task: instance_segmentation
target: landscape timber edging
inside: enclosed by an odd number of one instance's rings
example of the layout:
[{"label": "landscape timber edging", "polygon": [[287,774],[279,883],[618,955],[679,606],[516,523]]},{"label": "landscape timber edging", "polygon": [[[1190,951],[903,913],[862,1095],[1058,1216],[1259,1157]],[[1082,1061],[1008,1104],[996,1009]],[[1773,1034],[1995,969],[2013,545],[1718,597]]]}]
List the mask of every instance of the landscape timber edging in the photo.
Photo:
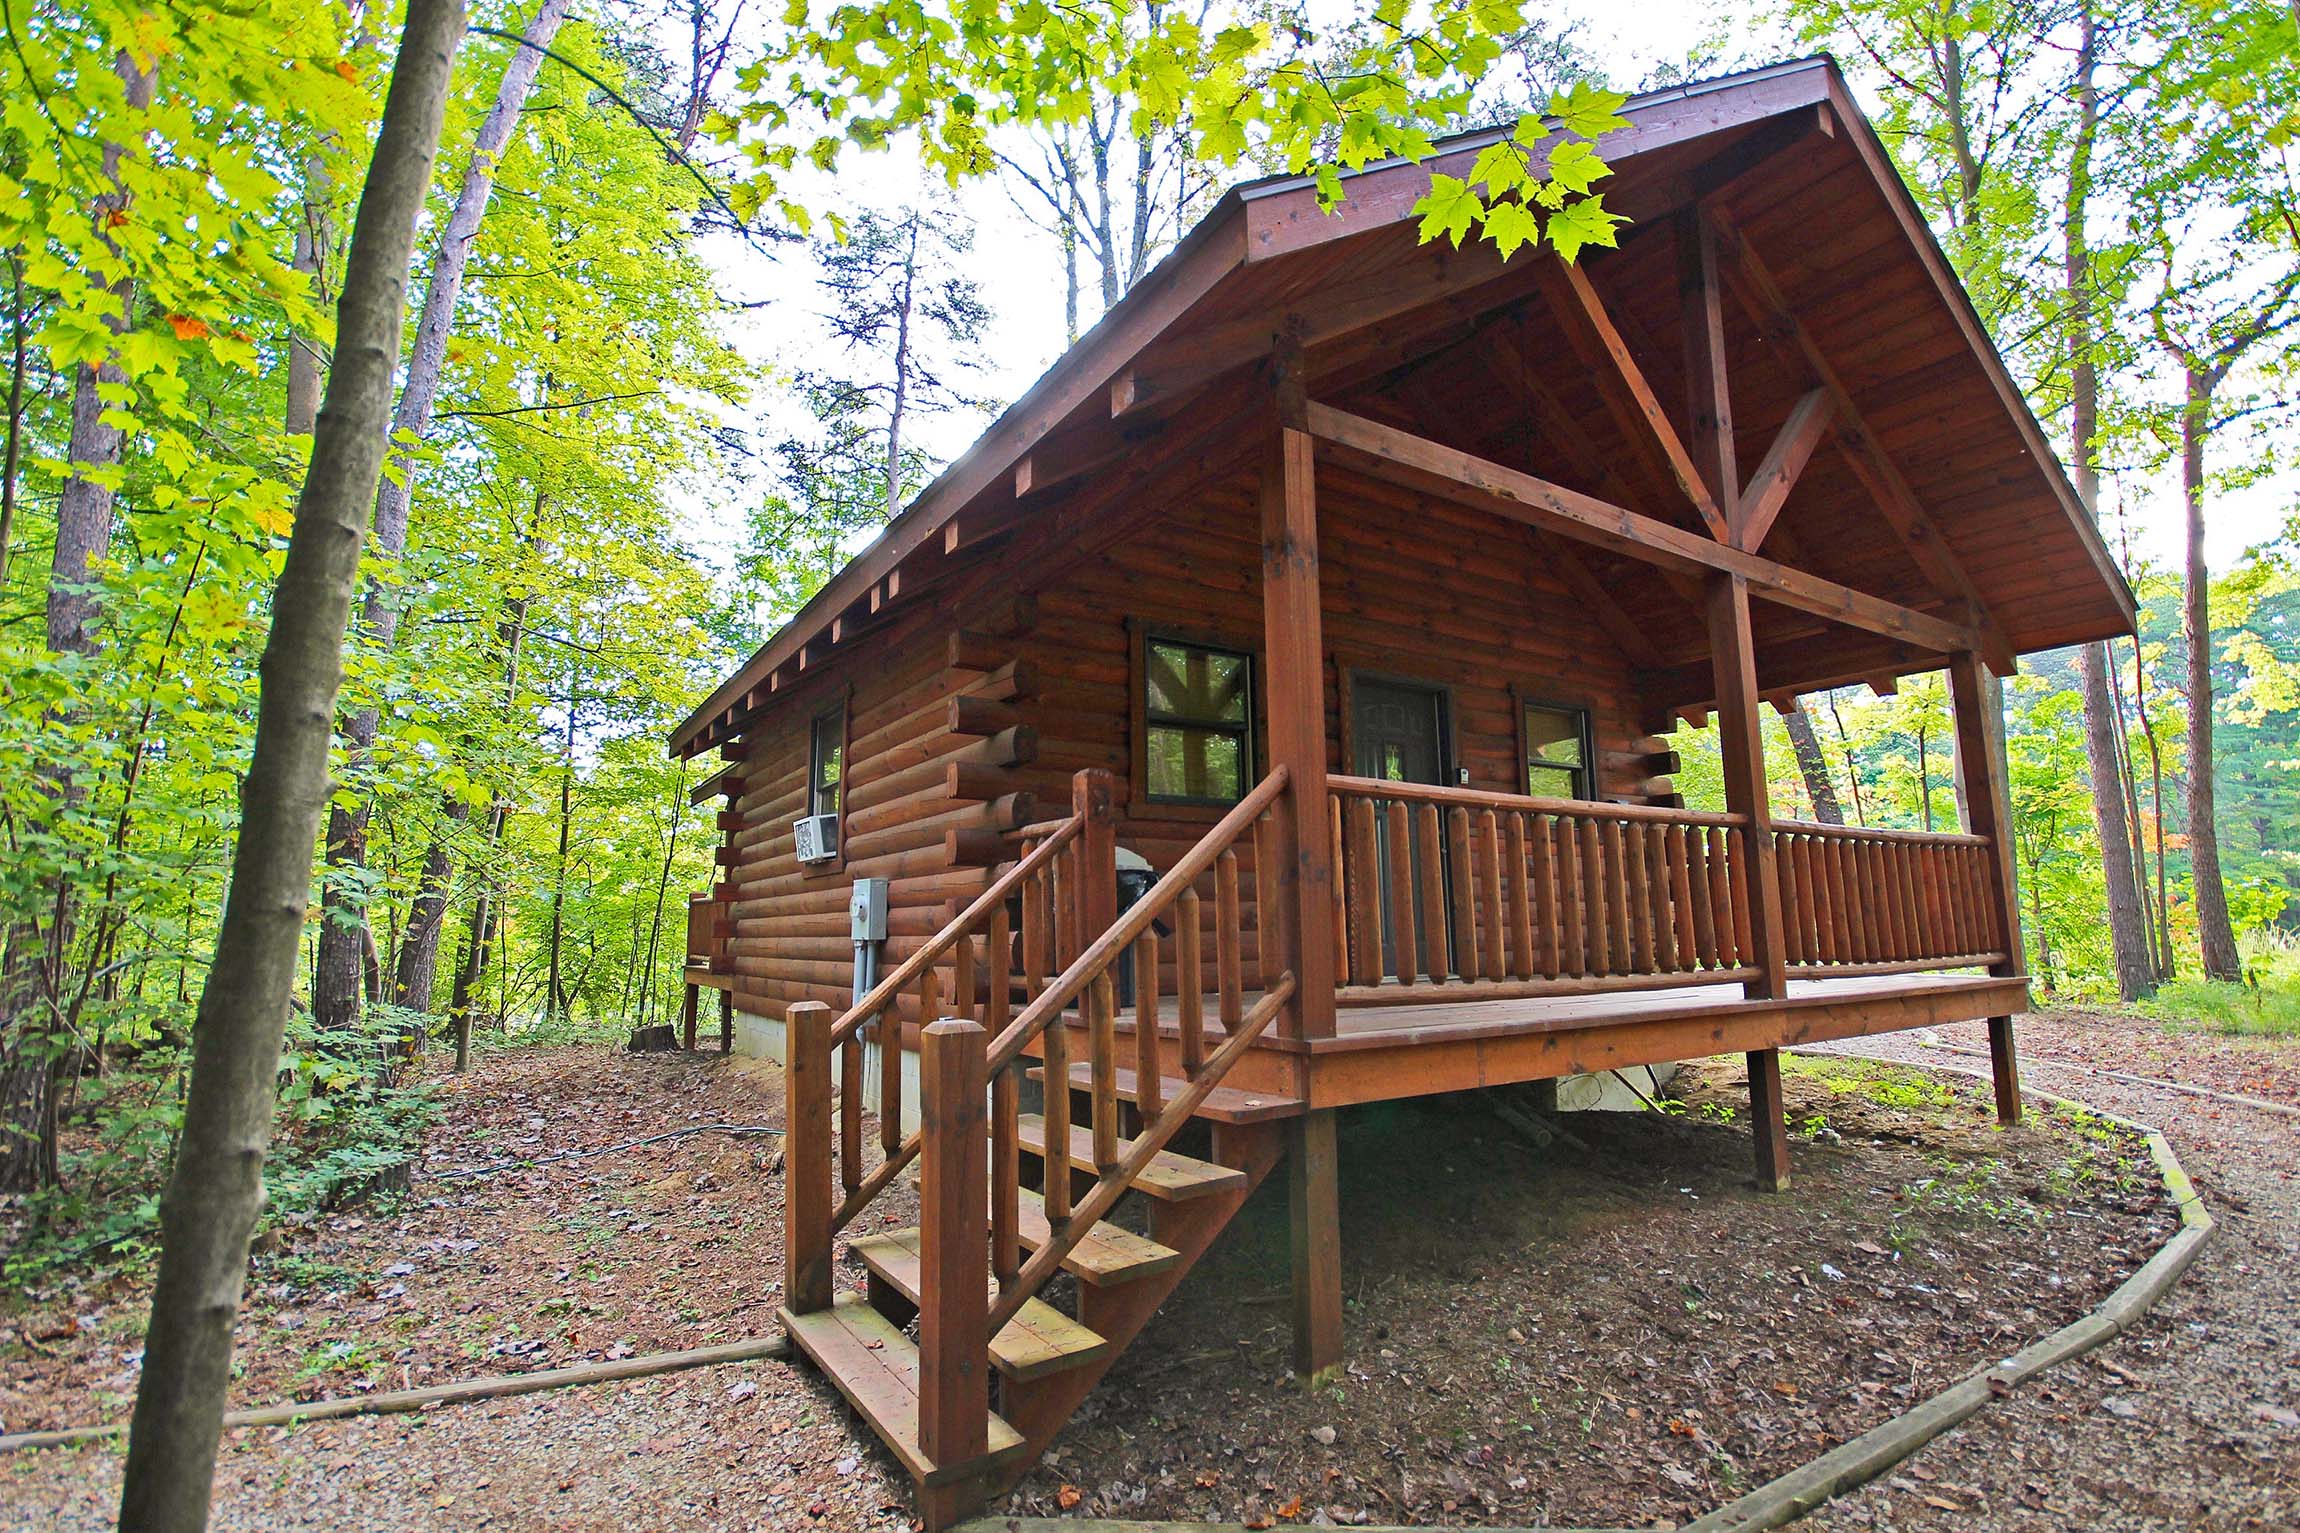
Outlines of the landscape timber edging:
[{"label": "landscape timber edging", "polygon": [[[2128,1331],[2181,1277],[2215,1234],[2215,1222],[2163,1133],[2155,1127],[2064,1097],[2023,1087],[2024,1098],[2083,1113],[2142,1137],[2180,1219],[2180,1229],[2091,1313],[1969,1376],[1823,1456],[1681,1526],[1678,1533],[1749,1533],[1782,1526],[1873,1479],[2044,1370],[2092,1351]],[[962,1525],[955,1533],[1248,1533],[1242,1524],[1008,1517],[982,1517]],[[1365,1527],[1359,1533],[1472,1533],[1425,1523],[1417,1529]],[[1983,1080],[1980,1072],[1943,1065],[1906,1065]],[[1869,1056],[1812,1048],[1811,1053],[1876,1062]],[[1488,1529],[1477,1533],[1536,1533],[1535,1529]],[[1601,1533],[1549,1527],[1538,1533]]]}]

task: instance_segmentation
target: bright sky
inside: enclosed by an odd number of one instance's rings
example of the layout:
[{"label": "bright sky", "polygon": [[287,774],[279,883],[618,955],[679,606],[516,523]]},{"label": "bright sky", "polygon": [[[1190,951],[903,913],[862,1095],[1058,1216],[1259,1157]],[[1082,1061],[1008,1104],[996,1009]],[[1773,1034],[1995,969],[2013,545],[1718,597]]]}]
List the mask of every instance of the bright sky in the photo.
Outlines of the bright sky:
[{"label": "bright sky", "polygon": [[[958,206],[977,226],[971,271],[996,318],[991,333],[991,370],[979,379],[980,392],[1005,402],[1020,396],[1060,354],[1065,344],[1061,255],[1052,237],[1025,219],[998,183],[983,181],[955,191],[922,177],[903,154],[892,153],[852,156],[840,168],[836,195],[820,197],[816,205]],[[1641,0],[1634,5],[1567,0],[1551,10],[1582,21],[1582,40],[1625,89],[1647,78],[1657,65],[1684,59],[1716,30],[1708,0]],[[820,358],[825,343],[810,263],[797,252],[774,264],[731,243],[717,253],[729,271],[729,290],[746,299],[772,298],[773,306],[742,315],[733,334],[744,353],[770,364],[789,358]],[[2213,502],[2207,550],[2215,568],[2227,568],[2247,547],[2273,538],[2300,497],[2300,482],[2288,475]],[[2177,567],[2183,547],[2176,476],[2163,475],[2158,483],[2128,484],[2120,501],[2135,551],[2159,565]],[[985,422],[949,416],[923,426],[923,442],[945,460],[962,450]],[[740,525],[738,507],[696,508],[701,547],[729,547]],[[1792,44],[1744,34],[1722,41],[1727,61],[1765,62],[1793,51]],[[792,405],[769,410],[768,443],[804,417]],[[1093,319],[1091,290],[1084,324]]]}]

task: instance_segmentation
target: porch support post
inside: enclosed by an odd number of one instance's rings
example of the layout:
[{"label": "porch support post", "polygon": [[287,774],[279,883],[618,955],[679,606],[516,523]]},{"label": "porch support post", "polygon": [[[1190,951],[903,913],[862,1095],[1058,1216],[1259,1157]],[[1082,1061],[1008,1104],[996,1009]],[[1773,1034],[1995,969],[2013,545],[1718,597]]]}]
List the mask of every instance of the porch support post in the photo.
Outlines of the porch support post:
[{"label": "porch support post", "polygon": [[[1988,839],[1983,896],[1992,906],[1992,923],[2002,943],[2004,957],[1990,967],[1993,975],[2019,976],[2025,973],[2025,957],[2016,892],[2006,772],[1996,744],[2002,729],[2001,702],[1978,652],[1964,651],[1952,656],[1948,669],[1960,772],[1965,785],[1966,831]],[[1987,1019],[1996,1102],[2000,1124],[2013,1125],[2021,1119],[2018,1067],[2010,1015]]]},{"label": "porch support post", "polygon": [[1275,382],[1279,427],[1263,464],[1259,496],[1262,543],[1262,587],[1268,764],[1288,769],[1287,812],[1275,817],[1276,910],[1256,910],[1263,943],[1274,943],[1283,965],[1298,981],[1288,1010],[1292,1036],[1323,1039],[1335,1033],[1334,879],[1327,823],[1327,749],[1313,438],[1300,428],[1305,405],[1299,350],[1288,334],[1275,352]]},{"label": "porch support post", "polygon": [[1315,1109],[1288,1121],[1293,1297],[1293,1368],[1310,1388],[1325,1382],[1338,1373],[1343,1359],[1342,1320],[1343,1305],[1339,1223],[1337,1110]]},{"label": "porch support post", "polygon": [[[1751,998],[1779,998],[1786,994],[1786,962],[1780,884],[1772,832],[1747,583],[1739,574],[1712,575],[1705,588],[1705,614],[1713,665],[1721,758],[1727,810],[1748,817],[1740,847],[1747,864],[1752,965],[1759,973],[1744,984]],[[1788,1147],[1777,1050],[1763,1049],[1748,1054],[1756,1177],[1760,1189],[1779,1192],[1789,1185]]]},{"label": "porch support post", "polygon": [[831,1033],[835,1019],[827,1004],[799,1001],[786,1010],[785,1059],[786,1112],[784,1214],[784,1306],[796,1315],[830,1308],[833,1298],[832,1220],[835,1209],[832,1154]]}]

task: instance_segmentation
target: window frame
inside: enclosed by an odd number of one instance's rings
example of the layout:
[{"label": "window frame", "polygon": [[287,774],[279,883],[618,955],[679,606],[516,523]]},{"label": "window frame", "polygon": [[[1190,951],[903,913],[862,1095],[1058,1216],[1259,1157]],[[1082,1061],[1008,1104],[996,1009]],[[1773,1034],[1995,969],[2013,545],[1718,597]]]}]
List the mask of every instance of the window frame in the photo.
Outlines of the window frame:
[{"label": "window frame", "polygon": [[[1132,636],[1129,686],[1130,808],[1139,813],[1172,814],[1179,817],[1218,816],[1243,799],[1261,778],[1260,758],[1263,730],[1260,678],[1262,657],[1259,646],[1221,634],[1129,620]],[[1246,705],[1243,719],[1236,723],[1196,721],[1175,714],[1153,714],[1149,705],[1150,654],[1155,645],[1195,649],[1245,662]],[[1217,733],[1235,733],[1240,740],[1241,786],[1239,796],[1231,798],[1152,793],[1149,785],[1149,732],[1160,727],[1201,729]]]},{"label": "window frame", "polygon": [[819,809],[820,777],[826,739],[833,739],[839,762],[839,776],[834,788],[836,807],[828,812],[836,816],[833,857],[802,866],[806,872],[817,874],[840,872],[844,868],[847,820],[844,795],[851,784],[851,763],[848,758],[851,688],[818,706],[809,716],[809,733],[806,758],[805,813],[810,818],[826,811]]},{"label": "window frame", "polygon": [[[1534,794],[1531,785],[1531,771],[1535,765],[1527,722],[1528,711],[1536,709],[1553,714],[1570,715],[1577,721],[1580,763],[1569,769],[1576,775],[1575,791],[1563,797],[1574,802],[1601,802],[1601,773],[1596,755],[1593,711],[1586,703],[1560,699],[1555,696],[1512,687],[1516,747],[1515,791],[1530,797],[1560,797],[1554,794]],[[1541,763],[1552,770],[1560,769],[1557,763]]]}]

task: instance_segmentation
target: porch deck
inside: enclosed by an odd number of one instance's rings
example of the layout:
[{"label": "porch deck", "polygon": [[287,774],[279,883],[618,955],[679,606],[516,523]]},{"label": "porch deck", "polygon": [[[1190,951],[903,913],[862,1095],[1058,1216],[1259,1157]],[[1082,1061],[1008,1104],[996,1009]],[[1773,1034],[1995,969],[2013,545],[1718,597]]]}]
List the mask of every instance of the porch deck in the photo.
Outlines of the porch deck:
[{"label": "porch deck", "polygon": [[[1264,1033],[1232,1069],[1225,1094],[1289,1098],[1292,1111],[1418,1096],[2008,1015],[2028,1009],[2026,979],[1967,973],[1919,972],[1791,978],[1784,998],[1748,998],[1732,983],[1687,984],[1576,994],[1477,996],[1466,985],[1461,999],[1339,1007],[1333,1036],[1305,1040]],[[1162,997],[1159,1011],[1162,1074],[1179,1077],[1180,1008],[1176,997]],[[1225,1037],[1215,1017],[1217,996],[1203,999],[1208,1048]],[[1130,1012],[1115,1020],[1114,1032],[1131,1037],[1137,1023]],[[1137,1046],[1129,1041],[1120,1057],[1137,1059]],[[1207,1116],[1229,1116],[1218,1102]],[[1083,1027],[1074,1011],[1065,1020]]]}]

